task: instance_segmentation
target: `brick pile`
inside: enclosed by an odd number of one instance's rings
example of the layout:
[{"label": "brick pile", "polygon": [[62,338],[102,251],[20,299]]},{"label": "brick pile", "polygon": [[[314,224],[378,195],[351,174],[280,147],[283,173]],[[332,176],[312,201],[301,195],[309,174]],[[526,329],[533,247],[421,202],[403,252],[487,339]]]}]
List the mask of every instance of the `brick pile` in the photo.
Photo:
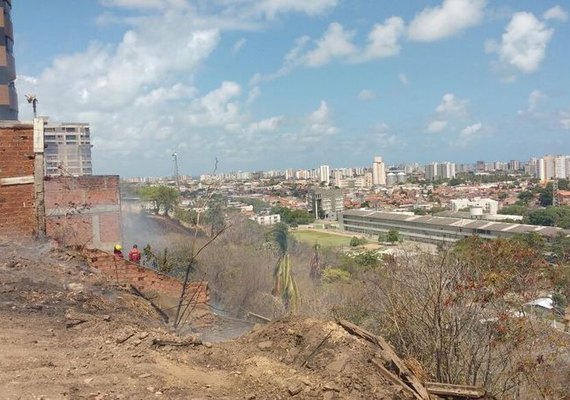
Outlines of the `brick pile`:
[{"label": "brick pile", "polygon": [[[182,282],[174,277],[160,273],[152,269],[137,264],[124,259],[116,258],[113,254],[97,249],[85,249],[84,253],[90,266],[94,267],[118,282],[124,284],[131,284],[143,293],[155,293],[174,298],[179,298],[182,288]],[[186,298],[197,304],[207,304],[209,301],[209,291],[207,282],[190,282],[187,290],[187,294]]]}]

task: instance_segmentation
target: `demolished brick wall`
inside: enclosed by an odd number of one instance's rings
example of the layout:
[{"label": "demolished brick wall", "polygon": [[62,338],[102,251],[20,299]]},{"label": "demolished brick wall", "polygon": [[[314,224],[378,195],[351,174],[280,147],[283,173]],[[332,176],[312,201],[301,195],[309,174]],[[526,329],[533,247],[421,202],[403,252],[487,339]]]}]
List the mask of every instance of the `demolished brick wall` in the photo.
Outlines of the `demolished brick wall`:
[{"label": "demolished brick wall", "polygon": [[34,172],[34,132],[32,124],[18,123],[3,124],[0,128],[0,236],[17,239],[27,239],[33,237],[37,232],[37,217],[35,205]]},{"label": "demolished brick wall", "polygon": [[46,227],[47,235],[53,238],[61,244],[71,246],[88,246],[111,250],[116,243],[121,243],[122,238],[121,229],[121,210],[119,186],[119,176],[113,176],[52,177],[45,181]]},{"label": "demolished brick wall", "polygon": [[[116,258],[113,254],[97,249],[85,249],[84,253],[90,266],[94,267],[106,275],[122,284],[131,284],[143,293],[152,293],[161,294],[173,298],[179,298],[182,288],[182,282],[174,277],[160,273],[152,269],[137,264],[124,259]],[[207,282],[192,282],[188,285],[186,298],[197,304],[207,304],[209,301],[209,291]]]}]

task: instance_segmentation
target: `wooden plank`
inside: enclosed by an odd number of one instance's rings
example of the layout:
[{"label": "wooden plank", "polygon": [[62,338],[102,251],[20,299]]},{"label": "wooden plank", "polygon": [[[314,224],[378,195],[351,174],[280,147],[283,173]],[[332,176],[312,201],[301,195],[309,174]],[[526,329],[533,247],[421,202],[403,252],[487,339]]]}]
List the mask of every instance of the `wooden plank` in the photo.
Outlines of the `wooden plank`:
[{"label": "wooden plank", "polygon": [[408,394],[416,399],[421,399],[421,397],[404,382],[394,374],[386,369],[385,367],[375,360],[371,358],[371,363],[376,366],[380,373],[385,378],[393,384],[402,388],[402,390]]},{"label": "wooden plank", "polygon": [[350,333],[360,337],[380,347],[382,351],[381,356],[396,367],[398,376],[405,382],[420,396],[419,398],[423,400],[430,400],[429,394],[424,386],[414,374],[406,367],[404,363],[397,355],[393,349],[384,339],[369,332],[346,320],[338,320],[337,323]]},{"label": "wooden plank", "polygon": [[28,175],[26,176],[15,177],[1,178],[0,181],[0,186],[20,185],[25,184],[30,184],[34,183],[34,176],[32,175]]},{"label": "wooden plank", "polygon": [[426,382],[425,385],[427,389],[428,393],[441,396],[450,396],[468,398],[474,398],[476,399],[484,397],[486,394],[486,390],[481,387],[462,385],[447,384],[443,383],[430,382]]}]

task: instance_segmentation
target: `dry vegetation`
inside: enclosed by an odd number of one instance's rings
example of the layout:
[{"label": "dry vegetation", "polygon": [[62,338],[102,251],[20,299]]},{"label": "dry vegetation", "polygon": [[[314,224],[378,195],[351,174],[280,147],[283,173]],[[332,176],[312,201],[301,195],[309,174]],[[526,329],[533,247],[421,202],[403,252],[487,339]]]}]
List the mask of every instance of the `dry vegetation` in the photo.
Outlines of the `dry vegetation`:
[{"label": "dry vegetation", "polygon": [[[458,246],[442,249],[435,253],[410,246],[396,257],[377,258],[374,253],[365,250],[351,257],[334,248],[321,248],[319,256],[323,277],[311,276],[311,261],[314,257],[314,247],[290,237],[289,247],[290,264],[301,300],[297,310],[298,315],[322,318],[344,318],[386,338],[401,356],[421,366],[428,380],[457,384],[480,385],[499,398],[534,399],[562,399],[570,390],[570,335],[550,328],[547,320],[536,318],[522,318],[519,314],[524,303],[550,290],[553,286],[552,266],[547,265],[539,249],[519,240],[485,242],[472,238]],[[242,318],[251,312],[275,319],[288,315],[287,306],[281,297],[271,295],[274,288],[273,272],[279,256],[267,230],[249,221],[235,221],[219,239],[206,248],[197,261],[192,272],[192,279],[209,281],[215,306],[225,310],[231,315]],[[172,257],[183,260],[188,251],[187,242],[172,243]]]}]

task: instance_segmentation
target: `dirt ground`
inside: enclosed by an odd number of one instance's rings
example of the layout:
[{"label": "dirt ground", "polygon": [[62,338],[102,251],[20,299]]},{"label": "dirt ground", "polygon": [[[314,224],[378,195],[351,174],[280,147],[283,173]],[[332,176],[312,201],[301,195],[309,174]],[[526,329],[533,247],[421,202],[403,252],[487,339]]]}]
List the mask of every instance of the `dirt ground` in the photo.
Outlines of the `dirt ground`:
[{"label": "dirt ground", "polygon": [[[192,346],[157,346],[152,343],[155,339],[180,341],[146,301],[91,269],[79,258],[45,245],[18,245],[0,240],[0,376],[0,399],[17,399],[191,399],[408,399],[400,387],[387,383],[371,364],[377,352],[371,344],[349,334],[335,323],[306,319],[285,320],[265,325],[256,325],[251,332],[235,340]],[[209,337],[222,339],[224,325],[214,323]],[[202,323],[202,334],[207,338],[207,331]]]}]

